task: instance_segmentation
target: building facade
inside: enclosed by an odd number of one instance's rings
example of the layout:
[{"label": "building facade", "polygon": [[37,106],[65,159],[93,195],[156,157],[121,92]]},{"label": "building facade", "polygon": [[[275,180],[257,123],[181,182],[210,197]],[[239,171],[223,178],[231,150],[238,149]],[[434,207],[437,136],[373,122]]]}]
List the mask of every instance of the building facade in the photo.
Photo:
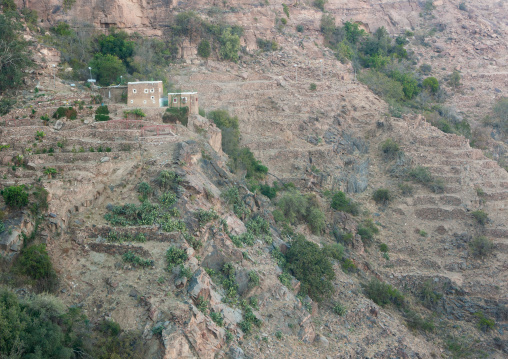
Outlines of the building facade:
[{"label": "building facade", "polygon": [[171,107],[181,108],[182,107],[189,107],[189,115],[195,114],[199,114],[198,93],[196,92],[182,92],[180,93],[168,93],[168,106]]},{"label": "building facade", "polygon": [[142,81],[140,82],[128,82],[127,97],[127,105],[134,107],[162,107],[163,89],[163,85],[162,81]]},{"label": "building facade", "polygon": [[127,96],[127,86],[110,86],[108,87],[102,87],[98,89],[99,93],[102,97],[104,103],[125,103]]}]

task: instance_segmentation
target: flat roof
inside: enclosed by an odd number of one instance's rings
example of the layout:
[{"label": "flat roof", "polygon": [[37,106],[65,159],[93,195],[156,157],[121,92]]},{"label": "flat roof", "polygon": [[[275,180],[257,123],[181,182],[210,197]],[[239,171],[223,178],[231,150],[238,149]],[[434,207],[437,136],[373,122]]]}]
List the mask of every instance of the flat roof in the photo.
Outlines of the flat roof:
[{"label": "flat roof", "polygon": [[178,93],[168,93],[168,95],[186,95],[197,94],[197,92],[182,92]]},{"label": "flat roof", "polygon": [[151,84],[156,83],[160,83],[163,81],[139,81],[137,82],[128,82],[128,84],[145,84],[149,83]]}]

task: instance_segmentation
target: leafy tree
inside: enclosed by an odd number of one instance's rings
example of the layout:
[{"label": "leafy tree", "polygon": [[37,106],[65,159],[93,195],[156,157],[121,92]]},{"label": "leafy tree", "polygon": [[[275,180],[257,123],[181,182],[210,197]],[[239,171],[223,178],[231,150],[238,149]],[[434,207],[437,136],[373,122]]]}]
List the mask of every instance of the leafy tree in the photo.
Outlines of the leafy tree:
[{"label": "leafy tree", "polygon": [[506,97],[502,97],[504,98],[499,99],[494,106],[493,110],[496,116],[506,125],[508,124],[508,98]]},{"label": "leafy tree", "polygon": [[338,211],[346,212],[350,213],[354,215],[358,215],[359,214],[359,210],[358,205],[354,203],[351,199],[347,198],[344,192],[340,191],[338,191],[333,194],[331,204],[331,208],[332,208]]},{"label": "leafy tree", "polygon": [[101,54],[96,54],[90,65],[92,68],[92,72],[97,76],[97,80],[99,84],[103,86],[107,86],[116,81],[122,75],[126,73],[126,69],[121,59],[114,55],[109,54],[105,55]]},{"label": "leafy tree", "polygon": [[7,206],[14,208],[20,208],[26,206],[28,203],[28,194],[25,190],[25,187],[22,185],[18,186],[11,186],[4,189],[1,193]]},{"label": "leafy tree", "polygon": [[[24,40],[20,33],[22,26],[19,21],[15,21],[10,17],[5,14],[0,14],[0,94],[4,93],[8,90],[17,88],[23,84],[23,80],[25,76],[25,70],[32,66],[33,63],[30,57],[30,52],[28,48],[28,42]],[[12,7],[5,0],[2,4],[4,11]]]},{"label": "leafy tree", "polygon": [[404,96],[403,88],[402,84],[398,81],[394,80],[382,73],[373,70],[369,70],[358,77],[364,83],[376,94],[380,96],[385,98],[390,99],[397,101],[401,100]]},{"label": "leafy tree", "polygon": [[301,287],[300,292],[304,295],[308,295],[315,300],[320,301],[327,295],[333,291],[333,286],[331,281],[336,277],[326,251],[320,249],[318,245],[305,239],[305,237],[298,235],[291,243],[291,245],[286,254],[287,267],[296,278],[301,281]]},{"label": "leafy tree", "polygon": [[0,3],[0,7],[4,13],[9,12],[16,11],[17,9],[16,5],[13,0],[1,0]]},{"label": "leafy tree", "polygon": [[219,38],[220,47],[219,50],[219,55],[222,60],[229,60],[234,62],[238,61],[239,57],[238,53],[240,49],[240,39],[237,34],[233,34],[231,28],[225,28]]},{"label": "leafy tree", "polygon": [[97,37],[97,43],[99,52],[104,55],[113,55],[117,57],[124,62],[127,67],[129,60],[133,56],[135,44],[133,41],[128,40],[129,35],[123,31],[113,31],[108,35],[102,34]]},{"label": "leafy tree", "polygon": [[347,41],[352,44],[357,44],[360,40],[366,36],[367,36],[367,34],[364,30],[359,27],[359,24],[347,21],[344,25],[344,28],[346,36]]},{"label": "leafy tree", "polygon": [[456,89],[457,88],[461,86],[460,80],[461,80],[460,72],[458,70],[454,70],[449,79],[449,85]]},{"label": "leafy tree", "polygon": [[433,94],[436,94],[439,89],[439,84],[438,80],[434,77],[429,77],[425,79],[424,80],[422,83],[423,88],[427,90]]},{"label": "leafy tree", "polygon": [[202,40],[201,40],[198,46],[198,55],[203,58],[205,59],[209,59],[207,58],[210,57],[211,51],[211,46],[209,41],[205,39],[204,39]]}]

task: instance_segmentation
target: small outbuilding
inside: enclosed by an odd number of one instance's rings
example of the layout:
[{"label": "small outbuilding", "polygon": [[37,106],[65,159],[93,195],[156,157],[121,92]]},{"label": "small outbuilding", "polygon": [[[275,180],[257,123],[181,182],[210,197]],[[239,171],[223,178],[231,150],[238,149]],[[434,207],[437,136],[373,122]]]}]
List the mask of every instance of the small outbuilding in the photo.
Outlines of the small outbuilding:
[{"label": "small outbuilding", "polygon": [[162,81],[141,81],[139,82],[128,82],[127,97],[127,105],[134,107],[162,107],[163,103],[163,85]]},{"label": "small outbuilding", "polygon": [[172,108],[176,108],[189,107],[189,115],[199,114],[198,93],[196,92],[182,92],[180,93],[168,93],[168,107]]}]

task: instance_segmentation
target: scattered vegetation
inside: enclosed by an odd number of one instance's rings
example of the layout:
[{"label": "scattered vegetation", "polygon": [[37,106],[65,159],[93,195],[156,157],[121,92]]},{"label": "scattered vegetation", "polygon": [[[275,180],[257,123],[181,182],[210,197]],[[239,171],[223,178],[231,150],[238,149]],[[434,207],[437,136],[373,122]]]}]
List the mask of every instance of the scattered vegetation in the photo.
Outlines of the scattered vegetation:
[{"label": "scattered vegetation", "polygon": [[388,283],[384,283],[375,278],[373,278],[365,287],[365,292],[366,296],[372,300],[377,304],[384,307],[389,304],[393,304],[397,307],[402,307],[404,304],[404,297],[398,290],[394,288]]},{"label": "scattered vegetation", "polygon": [[28,204],[28,194],[25,189],[24,184],[19,186],[10,186],[5,188],[0,192],[4,199],[6,205],[12,208],[22,208]]},{"label": "scattered vegetation", "polygon": [[381,145],[381,149],[385,158],[386,159],[390,160],[395,159],[400,151],[401,151],[399,146],[396,142],[391,139],[386,139]]},{"label": "scattered vegetation", "polygon": [[347,198],[344,192],[340,191],[336,192],[332,195],[331,208],[336,209],[334,210],[350,213],[356,216],[357,215],[359,214],[359,205],[351,200],[352,199]]},{"label": "scattered vegetation", "polygon": [[75,120],[77,117],[77,111],[72,107],[59,107],[54,113],[52,117],[55,119],[59,119],[65,117],[71,120]]},{"label": "scattered vegetation", "polygon": [[174,267],[183,264],[188,258],[188,256],[185,250],[172,246],[167,250],[166,254],[166,258],[168,265],[168,270],[170,270]]},{"label": "scattered vegetation", "polygon": [[391,199],[391,195],[389,190],[387,189],[378,189],[373,193],[373,197],[372,197],[376,203],[382,205],[386,205]]},{"label": "scattered vegetation", "polygon": [[335,302],[332,309],[334,313],[340,316],[344,316],[345,315],[347,311],[345,306],[338,302]]},{"label": "scattered vegetation", "polygon": [[188,116],[189,108],[186,106],[178,108],[174,107],[168,107],[162,117],[164,123],[179,123],[185,126],[187,126],[188,122]]},{"label": "scattered vegetation", "polygon": [[295,224],[303,221],[307,223],[314,234],[321,234],[324,230],[326,225],[325,221],[325,217],[323,213],[320,209],[315,195],[302,195],[298,190],[292,190],[286,192],[277,203],[277,207],[282,213],[285,219],[288,223]]},{"label": "scattered vegetation", "polygon": [[478,210],[473,212],[472,211],[472,215],[479,225],[484,226],[489,222],[488,214],[482,210]]},{"label": "scattered vegetation", "polygon": [[249,148],[246,147],[240,148],[240,135],[238,118],[230,116],[226,110],[217,110],[209,112],[208,117],[222,130],[222,147],[224,151],[231,158],[228,164],[232,170],[236,172],[241,170],[246,171],[246,178],[249,179],[259,180],[264,178],[268,172],[268,168],[262,165],[260,161],[256,160]]},{"label": "scattered vegetation", "polygon": [[143,267],[152,267],[154,266],[154,262],[153,260],[145,259],[137,255],[133,252],[132,251],[128,251],[122,255],[122,257],[123,261],[134,264],[135,265]]},{"label": "scattered vegetation", "polygon": [[493,243],[486,237],[484,236],[481,236],[474,238],[469,244],[470,253],[475,257],[477,257],[481,258],[487,256],[491,253],[492,253],[494,247]]},{"label": "scattered vegetation", "polygon": [[146,115],[141,109],[137,108],[137,109],[128,110],[123,112],[125,118],[126,118],[130,115],[136,116],[134,117],[137,119],[138,119],[146,117]]},{"label": "scattered vegetation", "polygon": [[474,315],[478,318],[477,327],[480,331],[485,332],[487,332],[494,329],[495,325],[495,321],[492,319],[487,318],[482,312],[476,312]]},{"label": "scattered vegetation", "polygon": [[47,252],[45,244],[38,244],[36,245],[31,245],[22,249],[20,256],[16,262],[14,269],[16,273],[29,278],[39,292],[53,292],[56,288],[58,284],[58,278],[53,268],[51,260]]}]

